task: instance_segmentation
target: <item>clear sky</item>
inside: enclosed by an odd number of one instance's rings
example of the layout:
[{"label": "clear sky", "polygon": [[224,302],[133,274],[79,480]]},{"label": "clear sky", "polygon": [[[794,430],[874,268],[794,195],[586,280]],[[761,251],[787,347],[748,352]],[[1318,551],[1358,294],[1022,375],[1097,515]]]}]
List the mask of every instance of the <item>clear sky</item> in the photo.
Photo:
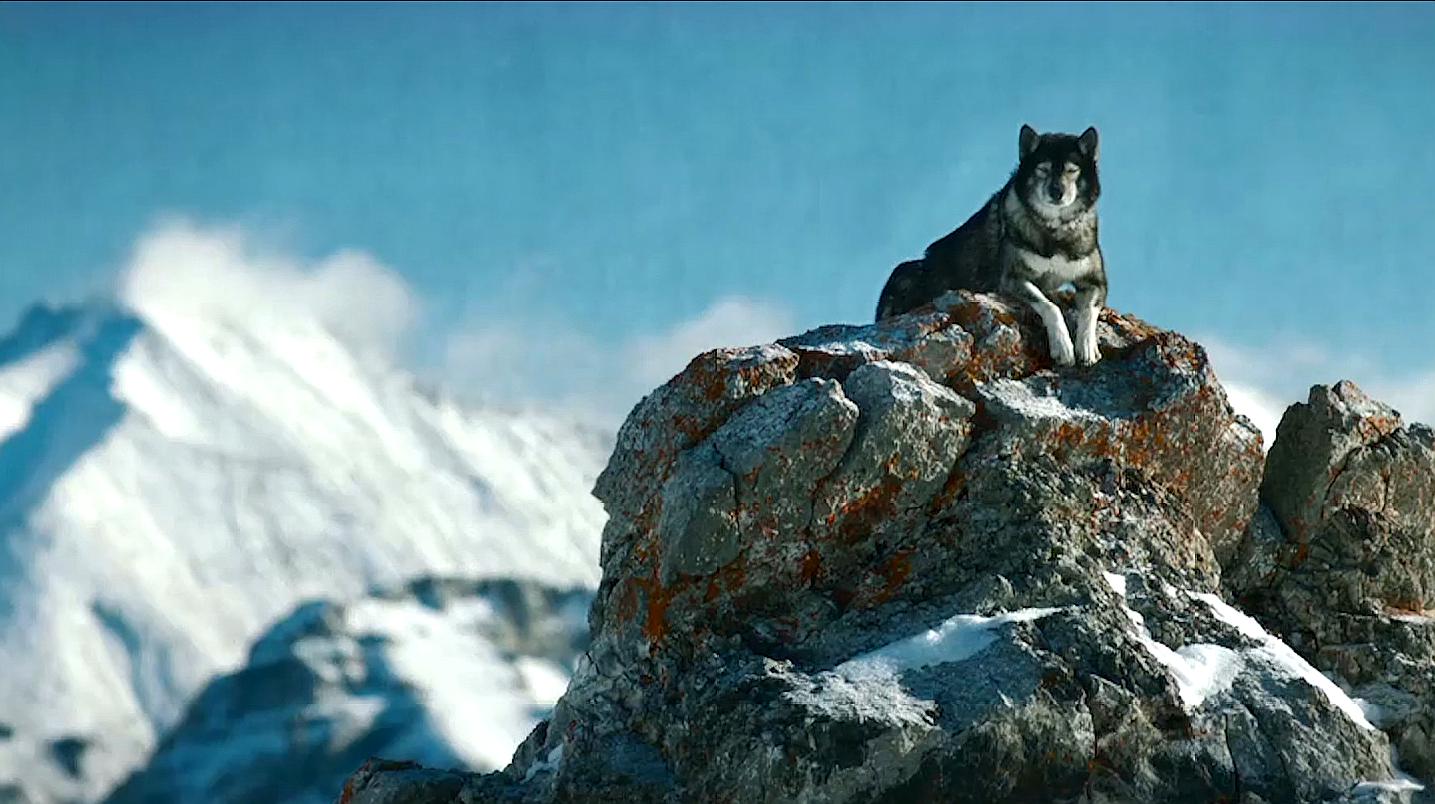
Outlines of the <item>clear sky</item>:
[{"label": "clear sky", "polygon": [[484,348],[454,350],[454,338],[491,331],[547,333],[590,350],[560,348],[513,389],[516,394],[597,348],[639,352],[738,305],[728,324],[767,338],[758,321],[794,326],[867,321],[889,268],[962,222],[1004,181],[1014,162],[1018,128],[1102,131],[1102,237],[1111,279],[1110,305],[1217,343],[1232,373],[1285,397],[1338,371],[1410,394],[1435,389],[1435,300],[1435,4],[945,5],[99,5],[0,5],[0,328],[34,299],[69,299],[107,285],[160,215],[183,215],[204,225],[234,225],[307,258],[357,248],[400,275],[425,308],[414,357],[481,387],[494,362]]}]

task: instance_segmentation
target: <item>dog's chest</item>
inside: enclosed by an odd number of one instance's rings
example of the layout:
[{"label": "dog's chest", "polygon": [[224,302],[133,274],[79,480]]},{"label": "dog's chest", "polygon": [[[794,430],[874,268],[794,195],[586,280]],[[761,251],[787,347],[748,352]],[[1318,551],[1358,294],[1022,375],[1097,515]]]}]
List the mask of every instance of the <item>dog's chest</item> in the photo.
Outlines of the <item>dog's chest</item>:
[{"label": "dog's chest", "polygon": [[1094,267],[1094,253],[1072,259],[1059,254],[1048,257],[1023,249],[1017,249],[1019,258],[1028,271],[1049,281],[1060,283],[1071,282],[1090,273]]}]

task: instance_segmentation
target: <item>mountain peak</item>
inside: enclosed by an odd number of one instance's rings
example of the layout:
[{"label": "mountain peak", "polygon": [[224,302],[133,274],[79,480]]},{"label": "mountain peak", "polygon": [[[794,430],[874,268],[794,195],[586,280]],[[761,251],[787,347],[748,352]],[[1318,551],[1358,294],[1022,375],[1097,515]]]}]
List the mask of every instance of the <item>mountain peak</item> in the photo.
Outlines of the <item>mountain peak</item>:
[{"label": "mountain peak", "polygon": [[[216,248],[188,236],[146,246],[119,301],[67,307],[36,305],[0,343],[0,542],[7,546],[0,573],[1,720],[14,734],[0,743],[0,778],[21,778],[33,799],[93,800],[135,767],[206,679],[239,666],[253,637],[302,598],[345,600],[425,574],[525,578],[563,586],[596,584],[597,538],[605,515],[589,493],[604,450],[585,429],[542,414],[472,409],[423,393],[370,342],[350,337],[308,306],[282,299],[255,313],[240,281],[189,304],[181,290],[145,273],[144,265],[174,265],[175,248]],[[56,739],[84,749],[54,753]],[[363,271],[352,259],[331,271]],[[181,281],[200,282],[206,274],[197,271]]]}]

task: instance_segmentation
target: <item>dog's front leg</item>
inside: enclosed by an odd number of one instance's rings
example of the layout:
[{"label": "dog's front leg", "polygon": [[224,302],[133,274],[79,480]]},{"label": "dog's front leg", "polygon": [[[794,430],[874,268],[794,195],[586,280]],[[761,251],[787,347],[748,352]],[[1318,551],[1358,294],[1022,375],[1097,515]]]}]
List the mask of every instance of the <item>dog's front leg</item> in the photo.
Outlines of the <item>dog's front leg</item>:
[{"label": "dog's front leg", "polygon": [[1033,307],[1043,321],[1047,333],[1051,357],[1056,364],[1062,366],[1074,365],[1074,347],[1061,309],[1030,281],[1024,279],[1016,287],[1017,295]]},{"label": "dog's front leg", "polygon": [[1101,308],[1104,304],[1105,295],[1104,288],[1100,285],[1095,283],[1083,286],[1079,284],[1075,302],[1077,321],[1074,349],[1076,361],[1082,365],[1092,365],[1099,361],[1101,357],[1097,341],[1096,326]]}]

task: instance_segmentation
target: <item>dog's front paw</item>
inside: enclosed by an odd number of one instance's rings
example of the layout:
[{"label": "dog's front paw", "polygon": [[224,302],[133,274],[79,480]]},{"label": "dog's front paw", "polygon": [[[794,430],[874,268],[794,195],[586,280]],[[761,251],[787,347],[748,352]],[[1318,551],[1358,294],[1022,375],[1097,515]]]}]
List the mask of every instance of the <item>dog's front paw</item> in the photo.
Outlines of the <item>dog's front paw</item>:
[{"label": "dog's front paw", "polygon": [[1086,366],[1095,365],[1101,358],[1100,351],[1094,338],[1087,339],[1083,338],[1076,343],[1075,354],[1076,362],[1081,365]]},{"label": "dog's front paw", "polygon": [[1072,366],[1075,362],[1074,348],[1070,337],[1064,332],[1059,332],[1059,337],[1051,337],[1050,351],[1053,362],[1059,366]]}]

